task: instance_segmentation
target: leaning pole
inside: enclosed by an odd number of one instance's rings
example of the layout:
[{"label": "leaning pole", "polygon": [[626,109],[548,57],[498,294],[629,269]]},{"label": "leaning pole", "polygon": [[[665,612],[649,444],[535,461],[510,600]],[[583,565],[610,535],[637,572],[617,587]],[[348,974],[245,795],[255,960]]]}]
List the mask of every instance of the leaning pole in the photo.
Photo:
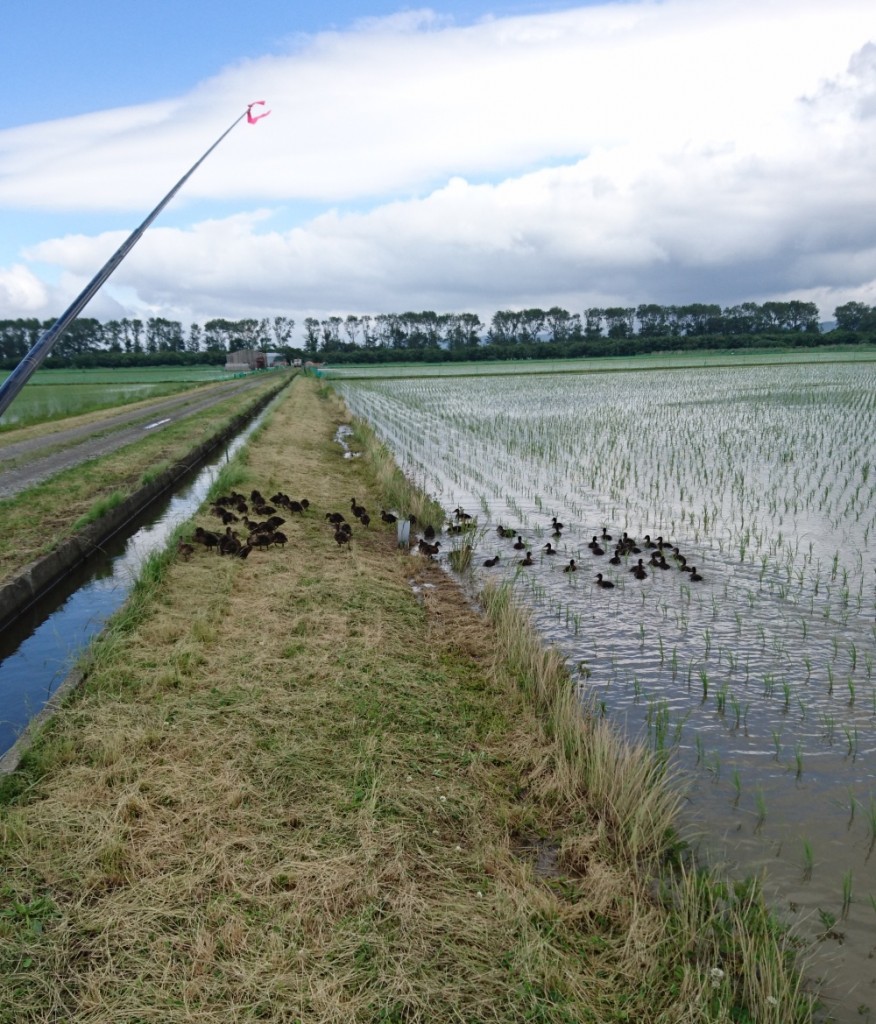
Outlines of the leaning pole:
[{"label": "leaning pole", "polygon": [[255,101],[231,124],[165,196],[140,225],[130,235],[68,308],[40,337],[15,369],[0,387],[0,416],[2,416],[29,379],[50,353],[55,343],[112,274],[151,224],[179,191],[188,179],[244,117],[252,124],[271,112],[253,115],[252,106],[263,105],[265,101]]}]

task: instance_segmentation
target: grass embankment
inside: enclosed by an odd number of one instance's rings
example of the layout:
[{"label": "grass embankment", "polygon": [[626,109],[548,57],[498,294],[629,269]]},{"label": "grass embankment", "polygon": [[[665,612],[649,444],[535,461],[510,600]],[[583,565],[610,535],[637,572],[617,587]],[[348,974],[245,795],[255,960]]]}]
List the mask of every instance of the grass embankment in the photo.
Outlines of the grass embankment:
[{"label": "grass embankment", "polygon": [[[269,377],[260,387],[233,397],[204,412],[186,418],[113,453],[81,464],[11,498],[0,500],[0,584],[8,581],[24,567],[131,494],[160,471],[185,458],[190,451],[227,425],[232,419],[250,407],[279,382]],[[29,432],[5,436],[6,441],[27,440]],[[55,423],[54,430],[67,425]]]},{"label": "grass embankment", "polygon": [[738,899],[694,874],[658,894],[651,873],[666,852],[675,801],[652,762],[579,714],[559,657],[535,644],[524,619],[500,592],[491,598],[493,621],[478,616],[436,566],[397,550],[393,527],[355,528],[348,548],[336,545],[323,513],[348,508],[352,494],[374,514],[383,500],[366,459],[344,460],[332,438],[340,408],[300,378],[224,484],[311,499],[307,516],[286,518],[287,547],[253,552],[245,562],[197,551],[187,563],[168,556],[153,562],[131,605],[93,651],[88,681],[5,785],[0,837],[4,903],[0,915],[0,1021],[325,1022],[666,1022],[730,1020],[730,1006],[754,1005],[758,1021],[794,1021],[794,983],[779,972],[780,944],[750,889]]}]

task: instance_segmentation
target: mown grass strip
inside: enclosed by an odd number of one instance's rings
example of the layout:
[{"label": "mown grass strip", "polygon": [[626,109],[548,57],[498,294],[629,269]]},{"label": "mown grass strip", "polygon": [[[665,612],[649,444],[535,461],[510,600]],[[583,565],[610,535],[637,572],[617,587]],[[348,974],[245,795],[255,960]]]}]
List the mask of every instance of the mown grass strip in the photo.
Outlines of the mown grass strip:
[{"label": "mown grass strip", "polygon": [[[94,648],[87,682],[39,742],[0,812],[0,860],[9,915],[0,917],[0,1021],[52,1020],[452,1022],[694,1021],[744,1019],[734,958],[739,944],[713,886],[695,880],[709,900],[684,904],[678,889],[655,895],[649,871],[660,845],[624,825],[606,793],[593,801],[588,791],[603,767],[582,782],[568,766],[595,725],[588,720],[570,735],[561,665],[523,649],[508,658],[504,632],[473,612],[457,588],[434,564],[397,550],[394,527],[354,528],[350,545],[337,546],[324,513],[348,508],[352,494],[372,510],[387,499],[370,485],[366,458],[345,461],[332,439],[341,410],[300,379],[225,484],[310,498],[310,511],[285,523],[286,548],[252,552],[246,562],[199,551],[186,563],[168,553],[154,564],[126,614]],[[761,998],[765,1020],[801,1020],[779,990]],[[722,945],[693,938],[720,917]]]}]

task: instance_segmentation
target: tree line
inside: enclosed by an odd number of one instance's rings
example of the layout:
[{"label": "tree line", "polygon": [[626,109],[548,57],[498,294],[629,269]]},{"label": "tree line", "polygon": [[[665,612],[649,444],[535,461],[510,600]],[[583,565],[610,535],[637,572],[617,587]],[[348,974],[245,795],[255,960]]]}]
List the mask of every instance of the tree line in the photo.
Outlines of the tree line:
[{"label": "tree line", "polygon": [[[185,327],[180,322],[162,318],[109,320],[78,318],[56,344],[46,366],[129,365],[156,363],[223,363],[228,352],[245,349],[282,352],[289,358],[330,359],[334,361],[380,361],[394,359],[469,359],[601,355],[698,348],[803,345],[872,340],[876,332],[876,308],[854,301],[835,308],[836,329],[822,333],[815,303],[796,301],[746,303],[725,307],[703,303],[680,305],[642,304],[636,307],[590,308],[575,314],[559,307],[496,311],[487,325],[474,313],[438,313],[431,311],[304,318],[301,338],[292,339],[296,321],[290,317],[231,320],[217,318]],[[0,320],[0,367],[13,369],[45,329],[55,322],[32,319]]]}]

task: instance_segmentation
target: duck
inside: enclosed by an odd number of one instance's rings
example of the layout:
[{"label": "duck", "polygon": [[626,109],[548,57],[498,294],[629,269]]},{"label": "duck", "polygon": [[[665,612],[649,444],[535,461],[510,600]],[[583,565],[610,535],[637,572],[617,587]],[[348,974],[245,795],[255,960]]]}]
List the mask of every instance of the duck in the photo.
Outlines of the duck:
[{"label": "duck", "polygon": [[640,557],[637,564],[630,569],[630,571],[637,579],[642,580],[648,577],[647,572],[643,565],[643,561]]},{"label": "duck", "polygon": [[219,536],[213,532],[204,530],[202,527],[196,527],[193,540],[198,543],[202,543],[208,550],[212,550],[218,547],[219,541]]},{"label": "duck", "polygon": [[602,573],[598,573],[596,577],[596,582],[599,587],[603,589],[612,589],[616,586],[614,583],[608,580],[604,580]]},{"label": "duck", "polygon": [[184,540],[181,536],[178,540],[178,546],[177,550],[179,555],[186,561],[188,561],[190,557],[194,552],[194,547],[190,544],[184,541]]},{"label": "duck", "polygon": [[590,545],[591,549],[593,555],[597,556],[601,556],[605,554],[604,549],[597,543]]},{"label": "duck", "polygon": [[519,563],[520,565],[525,566],[531,566],[535,564],[534,560],[533,560],[531,551],[527,551],[525,556]]},{"label": "duck", "polygon": [[554,555],[558,554],[557,549],[552,546],[551,542],[547,542],[544,546],[543,550],[545,555]]},{"label": "duck", "polygon": [[366,514],[366,510],[363,505],[358,504],[355,497],[352,496],[350,506],[351,510],[356,518],[361,518],[361,516]]},{"label": "duck", "polygon": [[523,540],[522,535],[518,535],[517,540],[512,546],[515,550],[523,550],[527,547]]},{"label": "duck", "polygon": [[392,524],[397,522],[397,516],[385,510],[381,510],[381,518],[384,523],[388,524]]},{"label": "duck", "polygon": [[500,555],[496,554],[494,557],[484,560],[483,565],[486,567],[494,567],[499,563],[500,559]]},{"label": "duck", "polygon": [[369,526],[371,521],[370,517],[367,513],[363,513],[359,518],[360,523],[367,528]]},{"label": "duck", "polygon": [[423,535],[425,539],[430,542],[434,541],[435,535],[435,530],[433,525],[429,524],[425,527]]},{"label": "duck", "polygon": [[651,541],[651,535],[645,535],[643,543],[644,548],[648,549],[652,549],[657,547],[658,545]]},{"label": "duck", "polygon": [[563,523],[558,521],[556,516],[552,516],[552,525],[555,531],[562,531],[565,527]]},{"label": "duck", "polygon": [[351,534],[343,530],[339,529],[334,533],[334,538],[339,547],[349,543],[351,536]]},{"label": "duck", "polygon": [[616,548],[613,556],[609,559],[609,563],[615,565],[620,565],[622,561],[620,551],[620,547]]},{"label": "duck", "polygon": [[696,571],[696,567],[692,566],[690,570],[690,580],[698,582],[703,580],[703,576]]},{"label": "duck", "polygon": [[562,569],[566,573],[574,572],[578,570],[574,559],[570,559],[569,564]]},{"label": "duck", "polygon": [[431,557],[438,554],[440,547],[440,542],[436,542],[433,544],[421,539],[418,543],[418,548],[421,553],[427,556]]},{"label": "duck", "polygon": [[612,535],[608,534],[606,528],[603,526],[600,540],[605,541],[612,541]]},{"label": "duck", "polygon": [[516,535],[516,531],[510,527],[505,527],[500,524],[497,527],[497,532],[500,537],[504,539],[510,539]]}]

